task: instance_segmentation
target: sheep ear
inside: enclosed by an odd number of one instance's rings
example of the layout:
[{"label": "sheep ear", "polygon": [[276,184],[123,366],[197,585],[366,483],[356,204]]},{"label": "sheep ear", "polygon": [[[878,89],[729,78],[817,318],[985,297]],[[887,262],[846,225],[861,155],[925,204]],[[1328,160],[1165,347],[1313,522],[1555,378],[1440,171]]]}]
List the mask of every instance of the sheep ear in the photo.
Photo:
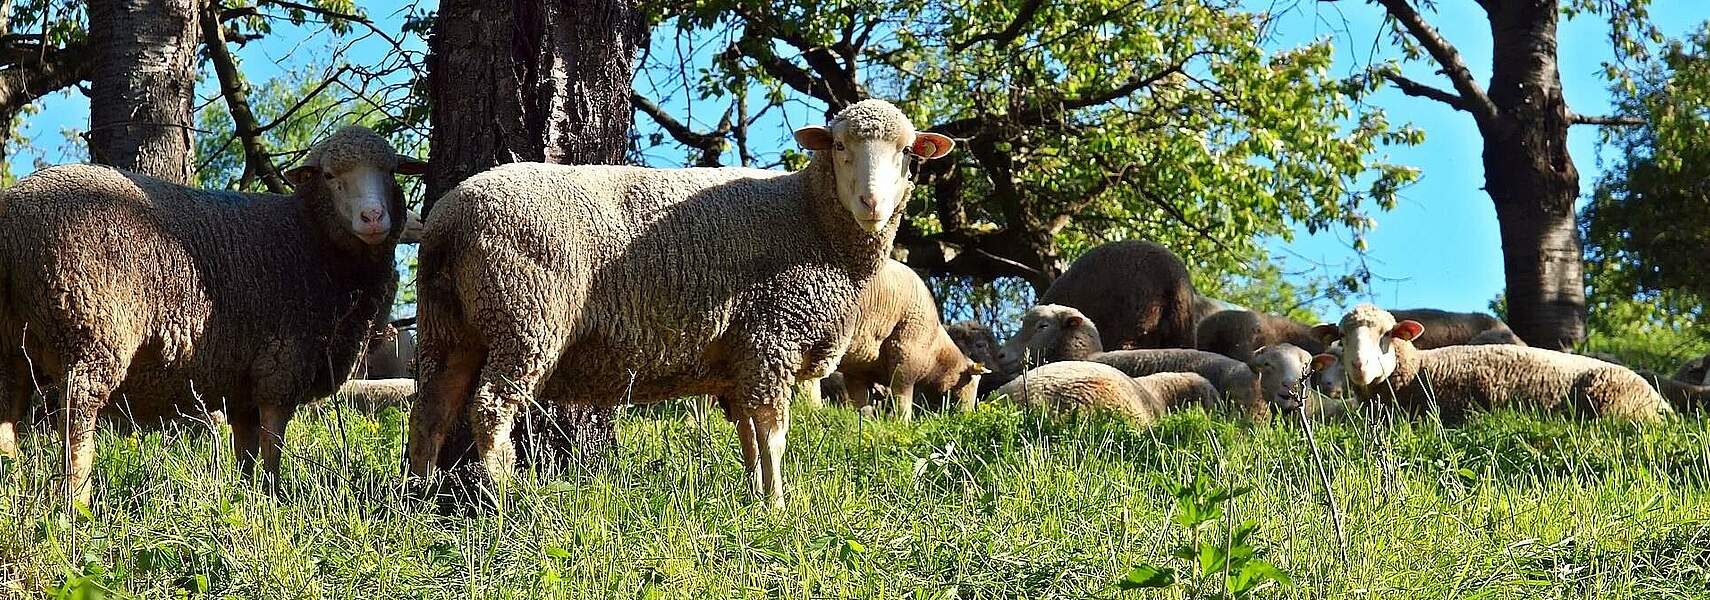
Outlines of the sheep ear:
[{"label": "sheep ear", "polygon": [[1330,367],[1334,365],[1338,362],[1338,358],[1330,354],[1318,354],[1311,360],[1311,365],[1314,370],[1322,370]]},{"label": "sheep ear", "polygon": [[393,172],[399,175],[418,176],[427,174],[428,170],[428,163],[408,156],[398,155],[398,165]]},{"label": "sheep ear", "polygon": [[1422,335],[1424,328],[1422,324],[1413,320],[1403,320],[1396,325],[1390,332],[1393,338],[1412,341]]},{"label": "sheep ear", "polygon": [[946,155],[954,146],[954,141],[947,136],[929,132],[918,132],[911,146],[912,152],[925,159],[935,159]]},{"label": "sheep ear", "polygon": [[991,373],[991,371],[985,367],[979,362],[971,362],[969,370],[972,373],[978,375],[983,375]]},{"label": "sheep ear", "polygon": [[1328,343],[1341,339],[1341,333],[1338,326],[1326,323],[1315,326],[1312,330],[1313,335],[1323,342]]},{"label": "sheep ear", "polygon": [[816,125],[799,128],[794,133],[795,139],[803,148],[814,151],[827,151],[833,149],[834,139],[828,129],[823,126]]},{"label": "sheep ear", "polygon": [[321,169],[316,165],[311,165],[305,164],[289,169],[282,174],[294,187],[302,187],[320,175]]},{"label": "sheep ear", "polygon": [[1084,324],[1085,318],[1078,315],[1071,315],[1064,320],[1064,328],[1077,328]]}]

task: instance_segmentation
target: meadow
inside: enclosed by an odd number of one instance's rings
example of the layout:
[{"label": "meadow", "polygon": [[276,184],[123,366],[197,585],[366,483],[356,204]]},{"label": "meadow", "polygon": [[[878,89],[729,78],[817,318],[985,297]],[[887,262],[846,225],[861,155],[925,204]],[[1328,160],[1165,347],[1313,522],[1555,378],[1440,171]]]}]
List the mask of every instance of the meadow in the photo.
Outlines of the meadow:
[{"label": "meadow", "polygon": [[[797,409],[790,435],[788,508],[766,511],[748,500],[732,428],[720,418],[698,422],[677,403],[622,411],[618,447],[570,473],[530,474],[507,484],[496,507],[449,509],[408,485],[398,473],[406,414],[393,407],[371,417],[329,404],[305,408],[293,424],[282,489],[272,494],[235,474],[222,427],[186,426],[151,432],[102,431],[95,505],[68,517],[51,492],[59,457],[51,433],[36,432],[19,460],[4,463],[6,485],[0,496],[0,591],[15,597],[196,598],[1013,598],[1222,597],[1228,580],[1219,572],[1201,579],[1173,550],[1194,538],[1229,540],[1251,520],[1244,544],[1286,576],[1248,591],[1255,597],[1308,598],[1710,597],[1710,426],[1695,416],[1652,426],[1512,413],[1484,414],[1457,428],[1361,415],[1313,427],[1348,538],[1345,563],[1309,445],[1297,420],[1239,424],[1192,409],[1146,429],[1096,415],[1062,420],[1015,407],[988,404],[968,415],[930,415],[912,424],[859,417],[845,408]],[[1197,530],[1186,529],[1171,486],[1201,477],[1213,487],[1252,488],[1211,512]],[[1177,586],[1128,592],[1117,585],[1135,565],[1177,568]]]}]

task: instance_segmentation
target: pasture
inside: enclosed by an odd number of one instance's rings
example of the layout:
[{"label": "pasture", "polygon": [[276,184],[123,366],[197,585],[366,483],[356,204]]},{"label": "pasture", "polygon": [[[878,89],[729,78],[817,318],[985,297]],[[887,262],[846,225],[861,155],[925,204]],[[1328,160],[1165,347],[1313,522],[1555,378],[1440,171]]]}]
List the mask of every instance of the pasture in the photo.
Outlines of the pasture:
[{"label": "pasture", "polygon": [[[5,462],[0,505],[0,588],[8,597],[121,598],[692,598],[1032,598],[1221,597],[1221,575],[1191,582],[1186,563],[1169,555],[1191,535],[1175,523],[1182,507],[1163,485],[1205,475],[1213,486],[1251,487],[1198,531],[1213,541],[1250,519],[1258,526],[1247,542],[1290,578],[1291,585],[1265,584],[1256,598],[1477,598],[1710,597],[1710,426],[1696,415],[1654,426],[1509,413],[1481,414],[1460,428],[1360,415],[1314,426],[1349,542],[1344,564],[1311,454],[1297,420],[1242,424],[1195,410],[1171,414],[1151,429],[1096,416],[1060,421],[1015,407],[987,404],[966,415],[929,414],[911,425],[885,419],[861,421],[848,408],[796,409],[790,437],[787,508],[768,512],[749,499],[731,426],[720,417],[699,424],[675,403],[620,412],[618,448],[572,473],[532,473],[501,491],[497,508],[449,510],[408,490],[399,466],[407,415],[393,407],[373,417],[326,405],[303,408],[291,429],[282,487],[276,496],[242,480],[233,468],[225,427],[186,426],[144,434],[101,429],[94,506],[67,518],[51,492],[61,456],[50,432],[37,430],[18,460]],[[1177,568],[1182,584],[1163,591],[1122,591],[1115,584],[1141,562]]]}]

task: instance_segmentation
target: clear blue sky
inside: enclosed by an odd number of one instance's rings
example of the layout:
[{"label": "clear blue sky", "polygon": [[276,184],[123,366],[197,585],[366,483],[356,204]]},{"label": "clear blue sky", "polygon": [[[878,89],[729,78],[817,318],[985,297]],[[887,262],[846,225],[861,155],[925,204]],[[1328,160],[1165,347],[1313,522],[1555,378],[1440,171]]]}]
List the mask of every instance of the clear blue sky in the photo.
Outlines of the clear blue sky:
[{"label": "clear blue sky", "polygon": [[[1428,140],[1420,147],[1391,149],[1390,161],[1422,168],[1422,181],[1406,190],[1397,210],[1377,215],[1378,226],[1369,236],[1368,264],[1379,275],[1400,280],[1378,282],[1372,292],[1374,301],[1394,306],[1426,306],[1457,310],[1481,310],[1503,287],[1500,247],[1493,207],[1484,192],[1478,133],[1470,117],[1433,101],[1408,97],[1388,88],[1370,100],[1386,110],[1394,123],[1409,122],[1426,130]],[[1373,45],[1381,23],[1381,9],[1355,0],[1328,3],[1304,0],[1277,25],[1277,46],[1295,46],[1328,36],[1338,48],[1338,73],[1350,73],[1370,63],[1397,55],[1383,40]],[[1599,73],[1603,62],[1610,59],[1606,24],[1594,17],[1564,23],[1561,38],[1561,75],[1570,106],[1582,114],[1604,114],[1610,109],[1610,95]],[[51,96],[26,124],[25,133],[36,142],[36,153],[13,157],[14,173],[27,174],[35,157],[54,162],[81,160],[59,131],[87,128],[87,102],[77,93]],[[305,32],[281,25],[270,40],[250,45],[240,53],[247,75],[257,82],[301,65],[322,62],[335,51],[332,46],[298,45]],[[1488,24],[1473,0],[1443,0],[1434,22],[1460,52],[1481,81],[1487,80],[1491,62]],[[1318,268],[1318,274],[1345,272],[1356,256],[1337,232],[1307,235],[1303,228],[1292,242],[1273,240],[1267,246],[1292,269]],[[1657,0],[1652,9],[1656,21],[1671,38],[1681,35],[1710,19],[1710,0]],[[1589,191],[1599,176],[1597,129],[1583,126],[1573,130],[1569,146],[1581,174],[1582,189]],[[362,3],[381,26],[395,33],[402,21],[397,0]],[[377,39],[358,42],[344,59],[360,64],[388,48]],[[1408,76],[1447,88],[1448,84],[1422,63],[1407,67]],[[1253,0],[1248,4],[1260,10],[1272,2]],[[640,73],[637,77],[670,77],[663,73]],[[199,85],[209,97],[209,80]]]}]

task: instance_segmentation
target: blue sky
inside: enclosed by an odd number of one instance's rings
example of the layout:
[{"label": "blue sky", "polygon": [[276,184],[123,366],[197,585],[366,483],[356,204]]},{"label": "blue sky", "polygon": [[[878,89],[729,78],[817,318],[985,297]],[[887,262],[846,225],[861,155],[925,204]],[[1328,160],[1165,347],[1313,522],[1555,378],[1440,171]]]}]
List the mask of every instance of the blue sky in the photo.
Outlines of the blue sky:
[{"label": "blue sky", "polygon": [[[1389,149],[1389,160],[1422,168],[1422,181],[1405,191],[1398,209],[1376,215],[1378,227],[1369,234],[1368,265],[1386,280],[1375,282],[1371,300],[1393,306],[1425,306],[1456,310],[1482,310],[1503,287],[1500,247],[1493,207],[1483,191],[1480,139],[1470,116],[1429,100],[1408,97],[1389,88],[1369,100],[1387,111],[1393,123],[1410,122],[1427,132],[1427,141],[1419,147]],[[1387,43],[1372,43],[1381,23],[1381,9],[1360,1],[1320,2],[1304,0],[1277,24],[1277,47],[1292,47],[1327,37],[1337,45],[1338,73],[1352,73],[1373,61],[1397,56]],[[1595,17],[1564,22],[1560,39],[1562,80],[1570,107],[1583,114],[1608,113],[1611,97],[1600,73],[1602,63],[1610,59],[1606,24]],[[37,157],[50,162],[77,160],[60,131],[87,128],[87,101],[78,93],[51,95],[25,125],[25,134],[35,141],[36,151],[12,157],[14,174],[27,175]],[[332,45],[298,44],[306,32],[290,26],[277,26],[274,37],[240,51],[245,73],[255,82],[307,64],[322,64],[336,50]],[[1459,50],[1481,82],[1487,79],[1491,63],[1488,24],[1473,0],[1443,0],[1433,22]],[[1272,240],[1266,245],[1293,270],[1315,270],[1319,274],[1345,272],[1357,257],[1339,231],[1309,235],[1302,228],[1293,241]],[[1652,9],[1655,20],[1671,38],[1680,36],[1710,19],[1710,2],[1699,0],[1657,0]],[[1599,177],[1597,129],[1583,126],[1573,130],[1569,146],[1581,174],[1581,187],[1588,192]],[[383,28],[396,33],[403,21],[398,0],[362,3]],[[356,42],[343,58],[366,64],[389,48],[376,38]],[[1408,76],[1448,88],[1448,84],[1423,62],[1406,67]],[[801,105],[779,116],[780,143],[785,123],[810,119],[815,111]],[[639,72],[638,87],[645,78],[667,79],[671,73]],[[204,78],[199,87],[210,97],[212,82]],[[1272,3],[1254,0],[1249,4],[1260,9]],[[411,40],[413,50],[422,50],[418,40]]]}]

